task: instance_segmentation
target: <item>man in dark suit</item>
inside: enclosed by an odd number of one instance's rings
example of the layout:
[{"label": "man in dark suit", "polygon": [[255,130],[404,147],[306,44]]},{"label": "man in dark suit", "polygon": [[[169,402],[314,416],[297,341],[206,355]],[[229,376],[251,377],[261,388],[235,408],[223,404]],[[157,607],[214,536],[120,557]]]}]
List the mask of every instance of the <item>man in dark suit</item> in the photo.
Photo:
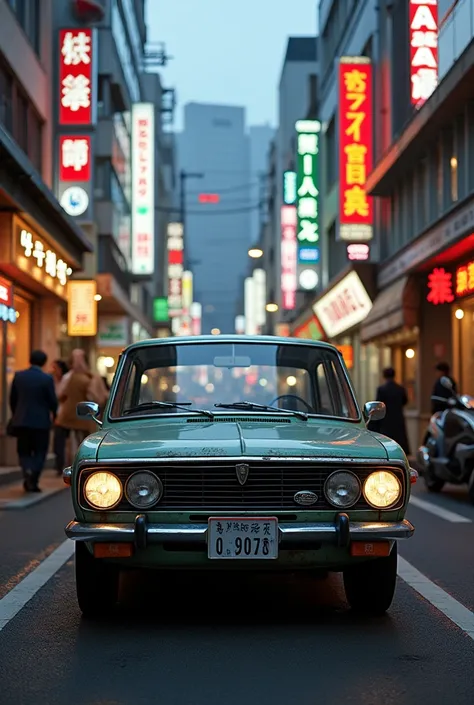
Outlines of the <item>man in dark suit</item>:
[{"label": "man in dark suit", "polygon": [[58,405],[53,378],[42,370],[48,358],[42,350],[32,351],[30,358],[30,368],[16,373],[13,380],[10,393],[10,404],[12,415],[11,426],[17,438],[17,449],[19,460],[24,476],[24,487],[27,492],[39,492],[38,481],[44,466],[48,450],[50,433],[52,421],[56,414]]},{"label": "man in dark suit", "polygon": [[386,407],[386,415],[384,419],[373,424],[369,424],[369,428],[385,435],[399,444],[407,455],[409,455],[409,446],[403,410],[408,401],[406,389],[395,381],[395,370],[392,368],[387,368],[383,370],[384,384],[378,387],[376,396],[377,400],[383,402]]},{"label": "man in dark suit", "polygon": [[[449,364],[445,362],[441,362],[436,365],[435,371],[436,370],[437,377],[432,390],[432,396],[438,397],[438,399],[431,400],[432,414],[444,411],[448,408],[448,400],[454,396],[452,395],[457,393],[457,386],[455,380],[451,377]],[[442,377],[447,377],[452,382],[452,390],[445,387],[441,382]],[[443,402],[442,399],[446,399],[446,402]]]}]

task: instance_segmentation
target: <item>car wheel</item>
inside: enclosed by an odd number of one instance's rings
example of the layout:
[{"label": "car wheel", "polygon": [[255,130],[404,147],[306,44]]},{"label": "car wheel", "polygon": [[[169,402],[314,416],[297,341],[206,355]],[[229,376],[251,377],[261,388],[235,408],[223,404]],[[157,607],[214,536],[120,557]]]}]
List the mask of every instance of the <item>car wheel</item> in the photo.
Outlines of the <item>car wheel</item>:
[{"label": "car wheel", "polygon": [[84,543],[77,542],[75,549],[75,569],[77,600],[81,611],[84,617],[98,618],[109,614],[117,603],[118,597],[120,570],[117,566],[108,564],[101,559],[97,559],[92,556]]},{"label": "car wheel", "polygon": [[355,611],[374,616],[381,616],[388,610],[393,600],[396,586],[397,572],[397,544],[395,543],[389,556],[372,560],[347,568],[343,573],[344,584],[347,600],[351,608]]},{"label": "car wheel", "polygon": [[430,466],[428,466],[423,475],[425,485],[428,491],[433,493],[437,493],[441,492],[445,484],[445,482],[433,476],[432,470]]}]

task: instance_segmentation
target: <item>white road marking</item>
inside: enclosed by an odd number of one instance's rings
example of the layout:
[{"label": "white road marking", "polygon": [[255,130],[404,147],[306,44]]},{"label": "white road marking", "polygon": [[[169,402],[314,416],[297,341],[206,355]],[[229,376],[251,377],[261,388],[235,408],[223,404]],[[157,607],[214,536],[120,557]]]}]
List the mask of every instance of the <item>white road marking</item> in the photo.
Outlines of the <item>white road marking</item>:
[{"label": "white road marking", "polygon": [[412,495],[409,500],[410,504],[433,514],[451,523],[472,523],[472,520],[464,516],[443,508],[438,505],[432,503],[421,499],[418,497]]},{"label": "white road marking", "polygon": [[474,641],[474,613],[468,609],[414,567],[399,555],[398,560],[398,575],[411,587],[469,636]]},{"label": "white road marking", "polygon": [[74,542],[68,538],[34,570],[0,600],[0,632],[21,610],[51,578],[71,557],[74,551]]}]

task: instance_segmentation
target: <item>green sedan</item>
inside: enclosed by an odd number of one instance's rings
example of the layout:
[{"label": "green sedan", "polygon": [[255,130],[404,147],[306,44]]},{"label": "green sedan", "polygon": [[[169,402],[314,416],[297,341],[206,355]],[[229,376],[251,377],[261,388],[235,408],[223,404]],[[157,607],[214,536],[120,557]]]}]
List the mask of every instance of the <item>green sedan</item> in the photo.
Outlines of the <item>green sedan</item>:
[{"label": "green sedan", "polygon": [[381,402],[367,402],[362,413],[356,399],[340,352],[329,344],[298,339],[223,335],[149,340],[130,345],[121,355],[107,406],[100,421],[96,404],[87,401],[78,405],[77,416],[96,420],[98,428],[80,446],[72,467],[64,470],[64,481],[71,486],[74,518],[66,528],[66,535],[76,542],[76,582],[79,607],[85,616],[103,615],[117,604],[120,571],[126,568],[162,571],[281,571],[342,572],[348,604],[356,611],[382,615],[392,603],[396,585],[398,540],[411,538],[415,530],[405,516],[414,474],[402,449],[389,438],[366,430],[367,419],[382,419],[386,409]]}]

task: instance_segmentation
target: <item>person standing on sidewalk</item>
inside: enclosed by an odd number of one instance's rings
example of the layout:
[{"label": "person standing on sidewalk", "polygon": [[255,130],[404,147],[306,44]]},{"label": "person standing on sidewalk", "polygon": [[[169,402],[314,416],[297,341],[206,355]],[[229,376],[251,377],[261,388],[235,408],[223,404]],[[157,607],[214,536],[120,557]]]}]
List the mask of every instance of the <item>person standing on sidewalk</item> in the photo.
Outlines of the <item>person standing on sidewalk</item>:
[{"label": "person standing on sidewalk", "polygon": [[40,492],[38,482],[46,460],[49,445],[51,425],[56,415],[58,405],[53,378],[43,371],[47,358],[46,354],[40,350],[31,352],[30,361],[30,368],[16,373],[13,380],[10,392],[10,405],[12,413],[11,426],[17,439],[17,450],[24,477],[24,489],[28,492]]},{"label": "person standing on sidewalk", "polygon": [[[55,457],[55,467],[58,475],[62,475],[65,466],[66,452],[66,445],[67,439],[63,429],[59,427],[56,422],[53,429],[53,449]],[[62,360],[58,359],[53,362],[51,372],[54,381],[56,394],[59,400],[61,384],[61,381],[68,372],[68,365]],[[59,403],[58,416],[61,412],[61,407]]]},{"label": "person standing on sidewalk", "polygon": [[401,446],[407,456],[410,454],[409,444],[404,415],[404,408],[408,402],[407,392],[404,387],[395,381],[395,370],[391,367],[383,370],[384,383],[377,388],[376,399],[384,403],[386,407],[386,414],[384,419],[376,422],[370,422],[368,426],[369,429],[385,435],[393,440]]}]

